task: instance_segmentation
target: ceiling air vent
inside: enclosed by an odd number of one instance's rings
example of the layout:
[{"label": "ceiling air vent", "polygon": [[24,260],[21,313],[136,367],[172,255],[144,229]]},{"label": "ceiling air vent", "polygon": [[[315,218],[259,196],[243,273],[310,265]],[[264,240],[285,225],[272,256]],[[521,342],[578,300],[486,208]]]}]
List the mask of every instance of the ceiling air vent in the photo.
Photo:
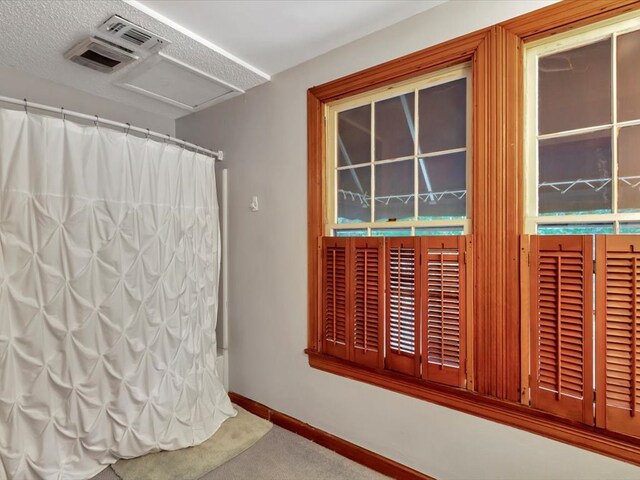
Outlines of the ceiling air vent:
[{"label": "ceiling air vent", "polygon": [[105,73],[111,73],[138,59],[133,53],[133,51],[119,46],[110,42],[93,37],[89,37],[78,44],[65,53],[65,58],[84,66]]},{"label": "ceiling air vent", "polygon": [[171,42],[117,15],[114,15],[101,25],[98,29],[102,36],[106,36],[112,39],[117,39],[128,44],[133,47],[152,52],[157,52],[165,46],[171,43]]}]

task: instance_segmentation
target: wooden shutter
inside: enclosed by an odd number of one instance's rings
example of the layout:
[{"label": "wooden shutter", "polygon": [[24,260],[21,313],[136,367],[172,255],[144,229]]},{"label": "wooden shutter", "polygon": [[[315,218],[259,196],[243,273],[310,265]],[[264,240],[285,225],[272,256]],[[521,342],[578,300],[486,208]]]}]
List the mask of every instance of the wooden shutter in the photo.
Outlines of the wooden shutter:
[{"label": "wooden shutter", "polygon": [[531,236],[531,366],[532,370],[531,387],[531,406],[571,419],[589,424],[593,424],[593,262],[593,242],[591,236]]},{"label": "wooden shutter", "polygon": [[622,235],[620,236],[599,236],[597,240],[596,274],[597,308],[597,372],[596,379],[597,405],[596,420],[598,425],[609,430],[640,437],[640,244],[640,235]]},{"label": "wooden shutter", "polygon": [[419,311],[420,239],[415,237],[386,238],[386,353],[385,368],[411,375],[419,376],[419,346],[417,340],[419,336]]},{"label": "wooden shutter", "polygon": [[322,278],[322,340],[323,352],[340,358],[347,359],[349,354],[350,336],[349,320],[350,316],[349,307],[350,288],[349,275],[349,238],[324,237],[323,242],[322,263],[323,261]]},{"label": "wooden shutter", "polygon": [[465,352],[466,290],[465,263],[466,237],[462,236],[422,237],[422,256],[422,378],[454,386],[463,386],[465,382]]},{"label": "wooden shutter", "polygon": [[353,336],[351,360],[364,365],[382,369],[384,361],[383,320],[384,310],[383,306],[384,298],[384,238],[352,238],[352,298],[351,302],[353,314]]}]

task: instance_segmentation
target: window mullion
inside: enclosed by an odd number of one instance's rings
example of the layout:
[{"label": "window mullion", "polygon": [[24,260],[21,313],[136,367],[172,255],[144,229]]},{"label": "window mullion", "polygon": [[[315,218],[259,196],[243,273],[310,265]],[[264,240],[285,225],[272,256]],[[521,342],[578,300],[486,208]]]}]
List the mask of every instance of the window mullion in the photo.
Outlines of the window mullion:
[{"label": "window mullion", "polygon": [[[612,194],[612,214],[618,213],[618,143],[617,139],[619,131],[617,124],[618,120],[617,109],[617,35],[614,31],[612,35],[611,46],[611,104],[612,124],[611,138],[612,164],[611,168]],[[614,231],[616,235],[618,232],[618,221],[614,222]]]},{"label": "window mullion", "polygon": [[[419,176],[418,157],[419,149],[418,142],[420,125],[419,124],[419,110],[418,112],[419,102],[418,98],[419,94],[418,89],[414,89],[414,133],[413,137],[414,143],[414,219],[418,221],[419,215]],[[415,235],[415,228],[412,228],[412,235]]]},{"label": "window mullion", "polygon": [[[371,132],[370,156],[371,182],[371,222],[375,222],[375,187],[376,183],[375,174],[375,167],[374,163],[375,159],[375,138],[376,134],[375,125],[375,108],[376,104],[372,100],[371,105],[371,120],[370,118],[371,126],[370,130]],[[371,230],[369,227],[368,231],[369,237],[371,234]]]}]

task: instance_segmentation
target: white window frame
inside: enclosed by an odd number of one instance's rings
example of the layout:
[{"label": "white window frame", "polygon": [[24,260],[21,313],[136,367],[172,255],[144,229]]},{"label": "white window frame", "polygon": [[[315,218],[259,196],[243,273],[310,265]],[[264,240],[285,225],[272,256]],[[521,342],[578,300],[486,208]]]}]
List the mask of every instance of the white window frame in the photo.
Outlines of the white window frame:
[{"label": "white window frame", "polygon": [[[427,228],[461,227],[464,235],[471,233],[471,207],[472,155],[471,142],[472,96],[471,63],[465,63],[397,84],[378,89],[327,104],[325,110],[326,134],[325,223],[325,235],[332,236],[339,230],[366,230],[367,236],[372,236],[372,230],[385,229],[393,230],[402,229],[410,229],[411,236],[416,235],[416,229]],[[371,156],[368,163],[359,164],[358,168],[364,168],[368,165],[371,172],[371,196],[375,197],[375,166],[398,161],[414,159],[414,192],[413,196],[415,218],[418,219],[419,201],[415,194],[419,189],[420,174],[419,159],[466,151],[466,217],[455,219],[421,220],[386,222],[369,222],[337,223],[337,171],[348,170],[349,166],[338,166],[338,146],[337,141],[338,113],[365,105],[371,105],[371,132],[375,132],[375,102],[413,92],[414,96],[414,131],[418,132],[419,124],[418,103],[420,90],[453,81],[466,77],[467,96],[466,101],[466,147],[424,154],[418,154],[418,135],[414,133],[414,155],[382,160],[375,160],[375,142],[372,134]],[[371,219],[375,218],[375,202],[373,202]]]},{"label": "white window frame", "polygon": [[[617,141],[620,128],[629,126],[640,125],[640,120],[617,122],[616,36],[640,29],[640,12],[634,12],[612,19],[528,44],[525,49],[525,135],[524,142],[525,164],[525,233],[536,234],[538,225],[580,224],[613,224],[614,233],[619,233],[620,222],[636,222],[640,220],[640,212],[617,213],[618,195],[617,172],[618,162]],[[576,48],[597,42],[606,38],[612,38],[611,78],[612,82],[611,100],[612,104],[612,119],[610,123],[549,134],[538,135],[538,61],[540,57]],[[541,140],[597,131],[611,130],[612,172],[612,213],[594,214],[543,215],[538,215],[538,144]]]}]

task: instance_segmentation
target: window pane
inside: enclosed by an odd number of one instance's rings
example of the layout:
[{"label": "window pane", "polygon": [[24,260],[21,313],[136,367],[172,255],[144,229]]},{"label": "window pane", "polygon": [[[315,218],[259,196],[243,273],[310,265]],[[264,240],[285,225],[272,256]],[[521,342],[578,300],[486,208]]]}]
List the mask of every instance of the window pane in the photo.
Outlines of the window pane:
[{"label": "window pane", "polygon": [[539,213],[559,215],[564,214],[597,213],[611,213],[611,151],[610,130],[539,141]]},{"label": "window pane", "polygon": [[466,127],[467,123],[466,112],[466,78],[456,80],[419,91],[419,139],[420,153],[428,153],[466,147]]},{"label": "window pane", "polygon": [[402,229],[372,229],[372,236],[377,237],[381,236],[390,237],[407,237],[411,236],[411,228],[404,228]]},{"label": "window pane", "polygon": [[457,153],[419,159],[418,173],[419,177],[419,216],[422,221],[432,218],[458,218],[466,216],[466,152]]},{"label": "window pane", "polygon": [[625,212],[640,211],[640,126],[635,126],[620,129],[618,139],[618,211]]},{"label": "window pane", "polygon": [[375,193],[376,198],[375,211],[375,221],[385,221],[393,219],[400,220],[411,220],[415,219],[414,212],[414,160],[401,161],[383,164],[375,166],[375,184],[376,188]]},{"label": "window pane", "polygon": [[537,232],[540,235],[577,235],[600,234],[614,234],[614,228],[613,224],[556,224],[554,225],[548,224],[546,225],[538,225]]},{"label": "window pane", "polygon": [[348,169],[338,171],[337,212],[338,216],[337,223],[364,222],[371,222],[371,200],[370,196],[371,188],[371,170],[369,166],[364,167]]},{"label": "window pane", "polygon": [[337,142],[338,166],[345,166],[371,162],[371,105],[366,105],[357,108],[338,113],[338,137]]},{"label": "window pane", "polygon": [[413,155],[414,151],[413,131],[414,127],[414,92],[375,103],[375,156],[376,160],[390,159]]},{"label": "window pane", "polygon": [[620,223],[619,230],[620,233],[625,234],[640,234],[640,222],[636,222],[634,223]]},{"label": "window pane", "polygon": [[622,121],[640,119],[640,83],[638,80],[638,72],[640,72],[640,30],[619,36],[617,40],[617,89],[618,121]]},{"label": "window pane", "polygon": [[607,39],[602,41],[570,50],[539,58],[538,70],[539,80],[539,133],[543,134],[611,123],[611,40]]},{"label": "window pane", "polygon": [[368,236],[367,229],[333,229],[335,237],[364,237]]},{"label": "window pane", "polygon": [[464,233],[464,228],[461,226],[455,226],[451,227],[436,227],[416,228],[415,235],[418,236],[439,236],[452,235],[450,236],[463,235]]}]

